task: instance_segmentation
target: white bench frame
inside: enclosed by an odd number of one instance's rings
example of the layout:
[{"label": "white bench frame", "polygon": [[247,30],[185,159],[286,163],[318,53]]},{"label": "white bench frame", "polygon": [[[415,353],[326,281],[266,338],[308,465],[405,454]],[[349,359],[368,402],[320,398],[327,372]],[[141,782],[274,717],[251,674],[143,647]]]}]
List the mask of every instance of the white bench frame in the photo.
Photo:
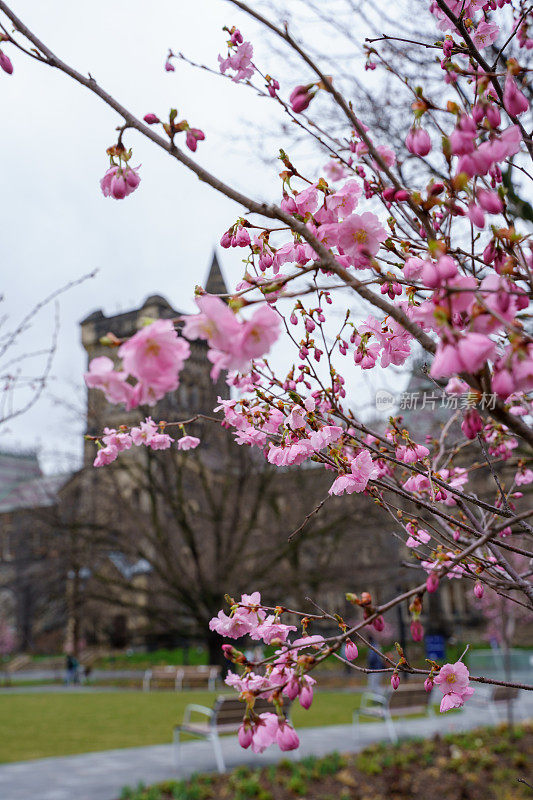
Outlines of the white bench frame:
[{"label": "white bench frame", "polygon": [[[217,721],[216,706],[212,708],[197,704],[188,704],[185,710],[182,722],[174,727],[173,736],[173,741],[175,753],[175,764],[178,775],[181,770],[181,732],[197,738],[206,739],[212,744],[217,768],[220,774],[226,773],[226,767],[223,755],[220,740],[220,736]],[[197,731],[192,731],[186,728],[191,720],[191,713],[197,713],[206,717],[208,721],[208,727],[205,732]],[[290,713],[291,703],[288,703],[286,708],[285,717],[288,722],[291,722]],[[231,734],[230,729],[222,732],[224,733]],[[238,724],[235,727],[235,734],[238,729]],[[220,698],[215,699],[216,704]],[[243,713],[245,708],[243,704]]]},{"label": "white bench frame", "polygon": [[507,703],[511,703],[513,708],[520,696],[520,690],[517,691],[516,696],[512,696],[507,698],[495,699],[495,694],[500,687],[495,685],[485,684],[476,684],[474,693],[468,700],[468,705],[481,706],[488,709],[495,724],[499,724],[501,720],[499,710],[507,708]]},{"label": "white bench frame", "polygon": [[215,709],[205,706],[197,704],[188,704],[185,710],[183,720],[181,724],[174,727],[173,741],[175,749],[176,768],[179,774],[181,770],[181,732],[190,722],[191,714],[196,713],[200,714],[208,718],[209,726],[207,733],[193,732],[184,729],[184,733],[197,738],[204,738],[211,742],[214,752],[217,768],[220,774],[224,774],[226,770],[225,763],[223,757],[219,734],[216,724]]},{"label": "white bench frame", "polygon": [[[354,729],[354,736],[357,743],[358,740],[360,717],[367,717],[379,719],[385,722],[390,741],[393,743],[398,743],[398,735],[394,726],[393,715],[391,714],[390,701],[393,695],[393,689],[384,694],[380,694],[369,692],[363,692],[361,700],[361,704],[359,708],[353,711],[352,722]],[[434,711],[428,696],[427,712],[429,716],[434,716]],[[403,709],[398,709],[397,717],[402,718],[402,713]],[[405,706],[405,711],[409,710],[409,706]]]},{"label": "white bench frame", "polygon": [[[207,678],[207,690],[212,691],[216,690],[216,681],[219,674],[219,669],[215,666],[211,666],[208,671]],[[174,690],[179,691],[183,690],[183,686],[186,675],[185,669],[176,666],[176,673],[174,679]],[[143,691],[150,691],[153,674],[153,669],[147,669],[144,674],[143,681]],[[169,678],[172,677],[173,668],[169,668]],[[207,671],[202,670],[199,672],[206,674]]]}]

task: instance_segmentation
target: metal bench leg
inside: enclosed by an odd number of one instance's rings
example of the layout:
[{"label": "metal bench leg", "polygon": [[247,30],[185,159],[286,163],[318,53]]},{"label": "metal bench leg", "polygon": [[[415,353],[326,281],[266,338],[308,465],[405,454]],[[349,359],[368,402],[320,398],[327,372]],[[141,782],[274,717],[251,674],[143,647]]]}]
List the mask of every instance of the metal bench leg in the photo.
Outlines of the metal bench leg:
[{"label": "metal bench leg", "polygon": [[210,734],[210,736],[213,746],[215,757],[217,767],[220,774],[225,774],[226,769],[223,757],[221,745],[220,740],[218,735],[215,731]]},{"label": "metal bench leg", "polygon": [[391,742],[395,744],[398,742],[398,738],[391,715],[388,713],[385,718],[387,729]]},{"label": "metal bench leg", "polygon": [[173,737],[174,741],[174,745],[175,767],[176,771],[179,775],[181,772],[181,732],[180,728],[175,728]]},{"label": "metal bench leg", "polygon": [[360,737],[359,730],[360,719],[360,715],[358,711],[354,711],[352,717],[353,733],[354,745],[358,746]]}]

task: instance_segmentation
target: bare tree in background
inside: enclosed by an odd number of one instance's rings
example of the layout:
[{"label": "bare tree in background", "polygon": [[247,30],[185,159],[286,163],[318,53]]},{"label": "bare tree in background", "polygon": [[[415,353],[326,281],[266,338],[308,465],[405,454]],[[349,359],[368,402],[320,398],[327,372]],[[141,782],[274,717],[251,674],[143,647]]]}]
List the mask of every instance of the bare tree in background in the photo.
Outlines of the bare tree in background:
[{"label": "bare tree in background", "polygon": [[[16,322],[11,321],[7,313],[2,313],[2,303],[6,301],[4,295],[0,296],[0,431],[10,421],[29,411],[40,399],[48,384],[57,347],[60,327],[59,296],[95,275],[91,273],[69,283],[52,292],[36,304]],[[53,309],[53,328],[49,341],[42,347],[35,349],[29,346],[30,339],[27,335],[31,330],[36,318],[51,305]]]},{"label": "bare tree in background", "polygon": [[[157,454],[145,448],[104,474],[93,470],[84,474],[93,509],[85,509],[80,532],[79,553],[90,559],[91,578],[87,590],[87,601],[118,609],[136,617],[142,633],[150,633],[157,640],[195,639],[205,641],[211,664],[221,660],[220,637],[209,630],[208,623],[222,605],[225,592],[230,591],[236,596],[257,586],[272,600],[282,592],[288,603],[305,604],[307,594],[328,599],[334,591],[336,602],[342,602],[344,592],[359,587],[358,573],[366,558],[365,582],[373,569],[384,587],[389,579],[391,566],[386,566],[385,550],[380,551],[379,515],[367,514],[358,503],[342,499],[329,504],[327,516],[317,510],[308,521],[305,540],[297,534],[287,541],[287,531],[298,529],[310,507],[317,508],[327,493],[328,476],[313,468],[281,471],[256,458],[248,448],[239,448],[220,431],[204,431],[203,442],[212,452],[216,446],[216,464],[209,463],[196,452],[169,451]],[[361,547],[356,558],[346,556],[355,537],[360,537]],[[110,570],[108,561],[120,558],[131,570]],[[374,552],[367,546],[372,531]]]}]

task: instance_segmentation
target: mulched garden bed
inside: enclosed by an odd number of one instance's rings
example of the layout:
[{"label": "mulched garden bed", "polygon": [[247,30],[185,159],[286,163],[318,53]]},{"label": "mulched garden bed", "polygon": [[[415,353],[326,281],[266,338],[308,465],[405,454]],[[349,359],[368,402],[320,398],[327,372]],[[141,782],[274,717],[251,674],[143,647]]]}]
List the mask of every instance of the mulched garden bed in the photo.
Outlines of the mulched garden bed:
[{"label": "mulched garden bed", "polygon": [[533,797],[533,725],[529,724],[516,727],[511,735],[506,726],[441,737],[437,736],[430,740],[411,740],[394,746],[384,743],[370,747],[356,755],[342,756],[336,753],[322,758],[304,758],[298,762],[285,760],[277,765],[258,769],[240,767],[225,775],[207,774],[194,776],[186,781],[169,781],[148,787],[125,788],[119,800],[296,800],[426,800],[525,800]]}]

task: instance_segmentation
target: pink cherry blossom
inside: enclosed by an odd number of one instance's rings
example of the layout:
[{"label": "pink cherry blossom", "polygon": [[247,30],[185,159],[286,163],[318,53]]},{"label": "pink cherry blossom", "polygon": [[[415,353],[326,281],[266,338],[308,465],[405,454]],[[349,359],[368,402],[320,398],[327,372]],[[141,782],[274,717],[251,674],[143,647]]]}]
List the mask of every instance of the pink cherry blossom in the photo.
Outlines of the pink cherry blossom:
[{"label": "pink cherry blossom", "polygon": [[527,468],[522,471],[517,472],[515,476],[515,483],[518,485],[527,485],[533,482],[533,470]]},{"label": "pink cherry blossom", "polygon": [[433,378],[447,377],[462,372],[469,372],[474,373],[483,367],[487,360],[493,357],[496,349],[495,344],[492,340],[481,334],[471,332],[458,339],[456,344],[439,342],[430,373]]},{"label": "pink cherry blossom", "polygon": [[117,458],[118,454],[118,450],[116,446],[110,444],[105,447],[100,448],[94,461],[93,464],[94,467],[99,467],[110,464],[112,462]]},{"label": "pink cherry blossom", "polygon": [[329,494],[339,495],[345,492],[351,494],[355,492],[359,493],[365,490],[369,481],[377,477],[379,472],[373,463],[371,455],[368,450],[362,450],[352,461],[350,466],[351,473],[339,476],[334,482],[329,490]]},{"label": "pink cherry blossom", "polygon": [[200,443],[200,439],[196,437],[187,435],[180,438],[177,442],[177,446],[179,450],[186,450],[195,449]]},{"label": "pink cherry blossom", "polygon": [[112,360],[104,355],[91,360],[88,372],[84,374],[84,378],[86,385],[90,388],[98,388],[103,391],[108,401],[112,403],[126,403],[131,397],[134,388],[126,382],[128,377],[127,372],[114,370],[114,365]]},{"label": "pink cherry blossom", "polygon": [[234,344],[234,354],[237,360],[241,359],[248,361],[266,354],[278,338],[280,331],[280,319],[277,313],[270,307],[263,305],[255,311],[251,318],[242,325],[238,339]]},{"label": "pink cherry blossom", "polygon": [[235,315],[228,306],[220,298],[208,295],[204,295],[196,298],[196,304],[200,310],[200,314],[184,317],[183,336],[189,339],[206,339],[212,348],[222,350],[232,338],[239,334],[239,323]]},{"label": "pink cherry blossom", "polygon": [[148,446],[153,450],[162,450],[170,448],[173,441],[174,441],[168,434],[160,433],[158,432],[152,436],[149,442],[148,441]]},{"label": "pink cherry blossom", "polygon": [[102,436],[102,440],[105,445],[112,445],[116,447],[118,452],[130,449],[133,443],[130,433],[123,431],[118,432],[114,429],[110,429],[106,426],[104,429],[104,435]]},{"label": "pink cherry blossom", "polygon": [[504,96],[503,98],[506,111],[512,116],[518,116],[527,111],[529,107],[529,103],[526,97],[518,88],[514,79],[509,72],[507,74],[504,87]]},{"label": "pink cherry blossom", "polygon": [[482,20],[477,26],[473,35],[472,36],[472,41],[478,49],[483,49],[491,45],[497,39],[500,29],[498,25],[492,22],[487,22]]},{"label": "pink cherry blossom", "polygon": [[465,700],[473,694],[474,690],[469,684],[469,672],[466,666],[460,661],[453,664],[445,664],[434,679],[434,682],[439,688],[443,694],[443,698],[440,707],[441,712],[462,706]]},{"label": "pink cherry blossom", "polygon": [[295,195],[294,200],[298,213],[303,216],[308,213],[313,213],[316,208],[318,200],[318,191],[315,183]]},{"label": "pink cherry blossom", "polygon": [[339,191],[326,197],[326,206],[328,210],[335,211],[339,217],[345,218],[353,212],[358,203],[358,200],[362,193],[360,185],[354,180],[348,180]]},{"label": "pink cherry blossom", "polygon": [[244,79],[248,79],[253,76],[255,70],[251,62],[253,55],[253,47],[250,42],[245,41],[239,46],[237,46],[227,58],[223,59],[220,55],[218,56],[220,71],[224,74],[229,69],[233,69],[235,73],[232,78],[233,82],[238,82]]},{"label": "pink cherry blossom", "polygon": [[339,245],[355,267],[363,267],[368,265],[369,259],[377,253],[382,242],[387,238],[387,234],[376,216],[370,212],[365,212],[361,215],[353,214],[345,219],[340,225],[338,241]]},{"label": "pink cherry blossom", "polygon": [[131,429],[131,439],[136,446],[145,445],[149,445],[152,439],[158,432],[158,427],[149,416],[147,419]]},{"label": "pink cherry blossom", "polygon": [[279,719],[276,714],[265,712],[260,715],[254,723],[252,730],[253,736],[251,746],[252,751],[256,753],[262,753],[268,747],[277,741],[279,726]]},{"label": "pink cherry blossom", "polygon": [[114,166],[107,170],[100,182],[102,192],[105,197],[111,197],[115,199],[123,199],[134,191],[138,186],[141,179],[138,173],[138,168],[132,168],[128,166],[124,167]]},{"label": "pink cherry blossom", "polygon": [[153,386],[165,386],[167,392],[178,387],[178,375],[190,353],[190,346],[183,338],[179,337],[171,320],[158,319],[139,331],[119,348],[119,355],[122,359],[124,370],[138,380]]},{"label": "pink cherry blossom", "polygon": [[332,443],[338,441],[344,432],[343,428],[339,426],[333,426],[324,426],[317,431],[312,433],[309,438],[311,443],[312,448],[316,451],[320,450]]}]

